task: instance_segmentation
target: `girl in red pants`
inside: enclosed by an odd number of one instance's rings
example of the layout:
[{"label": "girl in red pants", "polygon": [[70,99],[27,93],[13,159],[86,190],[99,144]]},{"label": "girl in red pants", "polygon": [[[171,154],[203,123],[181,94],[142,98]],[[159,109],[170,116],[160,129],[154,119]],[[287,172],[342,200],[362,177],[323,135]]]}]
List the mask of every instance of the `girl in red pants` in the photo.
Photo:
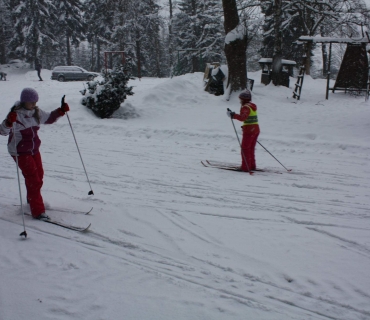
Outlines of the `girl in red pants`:
[{"label": "girl in red pants", "polygon": [[251,102],[251,92],[247,89],[239,95],[239,97],[241,106],[239,115],[234,112],[228,110],[227,114],[231,119],[235,119],[243,122],[242,128],[243,132],[243,136],[241,146],[241,154],[242,160],[241,171],[250,171],[256,169],[255,152],[255,148],[260,130],[258,123],[257,110],[257,106]]},{"label": "girl in red pants", "polygon": [[0,135],[9,135],[8,146],[8,151],[15,161],[18,159],[18,165],[21,170],[24,177],[27,191],[27,200],[30,206],[32,216],[37,219],[43,219],[48,218],[45,214],[45,208],[41,192],[41,188],[43,184],[43,176],[44,174],[41,157],[39,150],[41,143],[37,133],[41,124],[51,124],[55,122],[69,110],[68,104],[63,103],[61,107],[51,112],[46,112],[40,109],[36,105],[39,98],[36,90],[29,88],[25,88],[21,93],[20,100],[15,103],[5,120],[0,125]]}]

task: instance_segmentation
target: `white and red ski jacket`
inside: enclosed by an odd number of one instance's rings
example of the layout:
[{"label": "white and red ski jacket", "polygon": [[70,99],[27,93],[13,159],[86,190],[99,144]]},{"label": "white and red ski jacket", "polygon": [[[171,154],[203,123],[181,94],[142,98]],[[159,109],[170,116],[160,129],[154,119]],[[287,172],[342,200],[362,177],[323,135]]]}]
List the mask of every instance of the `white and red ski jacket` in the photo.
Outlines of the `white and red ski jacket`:
[{"label": "white and red ski jacket", "polygon": [[35,110],[28,110],[23,108],[15,111],[17,114],[17,119],[13,127],[10,128],[6,126],[6,119],[0,125],[0,135],[9,136],[8,143],[8,151],[12,156],[23,155],[33,155],[38,153],[41,142],[37,133],[41,124],[51,124],[57,121],[64,114],[59,108],[51,112],[46,112],[40,109],[39,108],[40,123],[38,124],[37,120],[33,117]]}]

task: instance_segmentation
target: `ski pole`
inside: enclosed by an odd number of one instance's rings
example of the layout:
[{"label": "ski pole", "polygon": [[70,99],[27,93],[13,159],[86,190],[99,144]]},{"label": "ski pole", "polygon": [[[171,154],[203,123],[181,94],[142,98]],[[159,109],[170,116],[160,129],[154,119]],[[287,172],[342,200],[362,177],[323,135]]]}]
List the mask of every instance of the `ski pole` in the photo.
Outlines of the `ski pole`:
[{"label": "ski pole", "polygon": [[258,141],[257,141],[259,145],[263,147],[271,156],[285,168],[288,172],[292,171],[292,169],[288,169],[274,156]]},{"label": "ski pole", "polygon": [[[239,147],[240,145],[242,155],[245,163],[247,167],[247,169],[250,175],[254,174],[252,173],[254,172],[250,171],[248,164],[246,160],[246,158],[243,150],[241,144],[236,128],[232,118],[230,118],[238,141],[239,143]],[[231,112],[231,111],[228,107],[227,110]]]},{"label": "ski pole", "polygon": [[15,129],[15,121],[13,124],[13,132],[15,148],[16,156],[16,161],[17,175],[19,191],[20,201],[21,208],[22,214],[23,225],[24,231],[20,233],[20,236],[25,236],[23,237],[27,238],[27,234],[25,224],[24,214],[22,197],[21,188],[19,171],[18,160],[17,147]]},{"label": "ski pole", "polygon": [[[79,147],[74,133],[70,119],[67,112],[66,111],[67,118],[73,135],[78,152],[84,169],[86,177],[90,187],[90,192],[89,190],[88,195],[94,195],[87,172],[83,161]],[[62,98],[62,105],[64,104],[65,94]]]}]

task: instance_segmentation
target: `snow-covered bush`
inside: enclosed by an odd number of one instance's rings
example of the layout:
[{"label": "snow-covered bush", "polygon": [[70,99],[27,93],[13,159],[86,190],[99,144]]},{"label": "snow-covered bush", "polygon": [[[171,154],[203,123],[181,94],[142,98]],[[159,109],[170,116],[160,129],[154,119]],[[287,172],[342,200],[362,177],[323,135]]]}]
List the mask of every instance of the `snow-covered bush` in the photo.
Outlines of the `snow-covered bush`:
[{"label": "snow-covered bush", "polygon": [[121,65],[103,74],[104,80],[100,82],[98,81],[91,81],[87,82],[88,89],[87,87],[86,97],[82,99],[81,103],[93,111],[95,115],[101,118],[110,118],[115,111],[119,109],[121,104],[125,101],[127,95],[133,95],[132,88],[127,86],[128,81],[132,78],[127,65]]}]

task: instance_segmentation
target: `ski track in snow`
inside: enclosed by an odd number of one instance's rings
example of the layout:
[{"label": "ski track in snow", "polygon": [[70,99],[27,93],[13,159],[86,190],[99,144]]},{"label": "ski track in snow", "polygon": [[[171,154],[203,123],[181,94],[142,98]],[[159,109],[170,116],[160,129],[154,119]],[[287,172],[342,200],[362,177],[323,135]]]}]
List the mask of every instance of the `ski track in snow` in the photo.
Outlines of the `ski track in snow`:
[{"label": "ski track in snow", "polygon": [[[66,122],[41,130],[45,175],[43,195],[53,200],[55,207],[76,209],[59,216],[62,221],[82,225],[92,222],[91,231],[81,234],[26,219],[30,242],[37,237],[62,245],[63,255],[48,260],[37,260],[41,253],[29,256],[26,250],[21,250],[18,256],[2,254],[2,267],[21,264],[32,270],[31,274],[46,287],[48,278],[42,279],[35,269],[53,267],[64,273],[63,282],[52,281],[55,290],[47,290],[44,297],[48,310],[40,319],[112,319],[110,307],[98,294],[99,282],[110,289],[109,296],[115,301],[123,285],[122,272],[133,276],[132,287],[148,282],[157,289],[140,294],[155,304],[162,298],[173,302],[178,306],[197,311],[203,308],[216,311],[199,316],[203,319],[245,319],[246,314],[252,319],[370,319],[369,278],[358,281],[356,276],[369,275],[362,267],[370,263],[369,221],[370,161],[368,145],[324,141],[316,142],[316,134],[304,134],[284,139],[262,134],[260,139],[277,158],[295,166],[289,174],[261,148],[257,146],[256,156],[264,167],[280,170],[282,174],[262,172],[252,175],[201,167],[200,160],[230,157],[239,162],[238,150],[232,130],[189,131],[173,124],[163,128],[165,120],[153,128],[145,127],[155,113],[151,115],[138,120],[142,125],[96,120],[85,123],[82,115],[72,118],[83,158],[96,196],[88,197],[89,188],[74,145],[67,133],[69,128]],[[3,161],[0,177],[2,182],[0,191],[4,204],[0,216],[1,222],[21,226],[20,209],[11,204],[18,203],[13,161]],[[183,288],[201,299],[165,294],[162,289],[169,287],[175,292]],[[157,98],[164,87],[159,84],[142,102]],[[214,102],[216,98],[197,94],[193,99],[203,98],[197,104],[206,104],[208,99]],[[70,249],[79,252],[77,261],[70,262],[67,253]],[[191,99],[183,102],[179,118],[191,107]],[[194,75],[185,80],[185,86],[195,90],[190,81],[200,77]],[[92,207],[93,211],[87,216],[76,214],[76,210],[87,211]],[[81,275],[89,279],[91,290],[85,291],[86,282]],[[189,111],[204,118],[206,111]],[[151,91],[150,83],[137,91]],[[144,309],[136,315],[147,320]],[[53,253],[51,245],[44,254]],[[72,83],[63,84],[67,88],[72,88]],[[61,143],[53,144],[57,136]],[[21,273],[20,280],[28,279]],[[161,319],[158,314],[150,319]],[[7,192],[10,184],[13,193]],[[70,295],[72,282],[75,288]],[[351,271],[345,275],[346,266]],[[325,270],[332,265],[333,271]],[[5,160],[5,151],[0,154]]]}]

